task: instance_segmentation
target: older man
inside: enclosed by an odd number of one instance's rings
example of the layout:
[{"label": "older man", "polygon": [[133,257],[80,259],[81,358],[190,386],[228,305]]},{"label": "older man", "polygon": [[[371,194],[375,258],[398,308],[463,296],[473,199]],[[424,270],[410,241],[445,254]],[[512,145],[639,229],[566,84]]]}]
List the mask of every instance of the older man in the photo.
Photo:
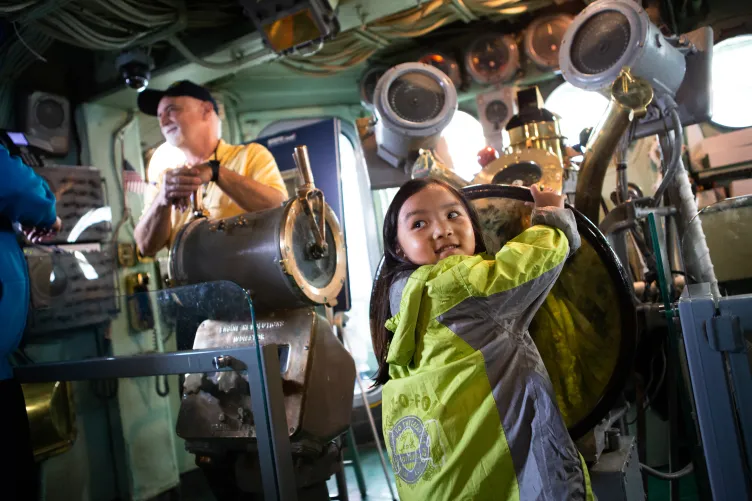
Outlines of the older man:
[{"label": "older man", "polygon": [[138,105],[141,112],[158,117],[162,133],[168,143],[183,151],[187,163],[181,167],[167,169],[160,177],[157,187],[147,199],[146,209],[135,230],[135,238],[142,255],[153,256],[162,248],[171,244],[178,230],[189,220],[191,213],[184,202],[196,191],[211,218],[231,217],[245,212],[258,211],[278,206],[289,196],[273,155],[261,145],[253,143],[241,146],[230,145],[219,138],[221,126],[216,102],[207,89],[189,81],[174,82],[166,91],[146,90],[138,96]]}]

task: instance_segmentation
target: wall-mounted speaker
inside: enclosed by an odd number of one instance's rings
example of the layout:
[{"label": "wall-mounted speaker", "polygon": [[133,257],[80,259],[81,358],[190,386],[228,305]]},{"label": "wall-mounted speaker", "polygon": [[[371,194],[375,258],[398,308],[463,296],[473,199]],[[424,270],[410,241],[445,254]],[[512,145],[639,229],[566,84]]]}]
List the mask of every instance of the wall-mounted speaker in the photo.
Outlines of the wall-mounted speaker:
[{"label": "wall-mounted speaker", "polygon": [[476,96],[476,101],[479,119],[482,125],[487,145],[493,147],[500,155],[503,151],[503,134],[506,126],[509,121],[516,113],[516,108],[515,89],[511,87],[497,87]]},{"label": "wall-mounted speaker", "polygon": [[26,100],[26,112],[24,116],[24,132],[28,135],[40,140],[49,153],[62,156],[67,154],[69,149],[71,113],[70,104],[66,98],[47,93],[37,91],[32,93]]},{"label": "wall-mounted speaker", "polygon": [[456,88],[448,76],[439,69],[422,63],[410,62],[391,67],[378,81],[374,95],[375,114],[377,119],[375,132],[378,156],[394,167],[401,168],[412,163],[418,157],[418,150],[435,148],[443,130],[450,123],[458,105]]}]

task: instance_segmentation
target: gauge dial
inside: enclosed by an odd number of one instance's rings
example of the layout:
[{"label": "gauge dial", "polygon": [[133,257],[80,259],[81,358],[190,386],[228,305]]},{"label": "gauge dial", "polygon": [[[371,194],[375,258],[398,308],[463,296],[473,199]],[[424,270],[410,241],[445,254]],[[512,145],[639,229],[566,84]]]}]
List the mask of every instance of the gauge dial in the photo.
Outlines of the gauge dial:
[{"label": "gauge dial", "polygon": [[448,76],[457,89],[462,86],[462,79],[457,61],[452,57],[450,57],[438,52],[426,54],[419,59],[419,62],[432,66],[438,69]]},{"label": "gauge dial", "polygon": [[394,113],[400,118],[407,121],[417,123],[426,122],[437,117],[443,109],[446,97],[445,90],[437,80],[426,74],[417,72],[404,74],[393,81],[390,86],[387,94],[389,105]]},{"label": "gauge dial", "polygon": [[484,84],[499,83],[511,79],[519,68],[519,53],[517,45],[513,38],[507,35],[486,34],[476,39],[471,45],[466,54],[465,63],[468,73],[479,83]]},{"label": "gauge dial", "polygon": [[492,182],[494,184],[504,184],[516,186],[530,186],[540,181],[543,175],[543,171],[539,166],[532,162],[518,162],[510,165],[495,175]]},{"label": "gauge dial", "polygon": [[488,121],[493,123],[497,126],[505,121],[509,116],[509,110],[506,104],[502,101],[497,99],[489,102],[485,108],[485,116]]},{"label": "gauge dial", "polygon": [[558,67],[559,51],[561,43],[567,29],[572,21],[572,17],[567,15],[563,15],[547,16],[539,18],[532,22],[525,32],[525,51],[528,57],[538,66],[545,69],[553,69]]}]

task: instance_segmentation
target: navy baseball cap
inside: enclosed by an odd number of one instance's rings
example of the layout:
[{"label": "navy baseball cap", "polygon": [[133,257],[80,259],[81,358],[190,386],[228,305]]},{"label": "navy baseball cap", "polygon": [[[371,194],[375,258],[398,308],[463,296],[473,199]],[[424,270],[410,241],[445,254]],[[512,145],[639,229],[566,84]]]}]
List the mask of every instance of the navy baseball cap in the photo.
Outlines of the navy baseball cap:
[{"label": "navy baseball cap", "polygon": [[204,87],[187,80],[182,80],[174,83],[163,91],[147,89],[139,93],[137,101],[138,107],[143,113],[154,116],[157,116],[158,105],[161,99],[166,96],[173,97],[187,96],[211,103],[216,113],[219,113],[218,106],[215,100],[209,91]]}]

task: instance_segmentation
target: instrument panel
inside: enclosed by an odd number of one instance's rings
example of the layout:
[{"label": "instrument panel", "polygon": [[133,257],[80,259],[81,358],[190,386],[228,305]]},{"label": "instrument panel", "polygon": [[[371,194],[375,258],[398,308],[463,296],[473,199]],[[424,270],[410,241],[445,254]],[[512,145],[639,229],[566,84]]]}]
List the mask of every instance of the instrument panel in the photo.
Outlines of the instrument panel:
[{"label": "instrument panel", "polygon": [[[559,66],[559,53],[564,36],[574,17],[568,14],[560,13],[541,16],[535,19],[521,31],[505,32],[495,27],[465,34],[453,44],[445,41],[440,44],[438,50],[414,51],[412,57],[405,58],[398,62],[419,62],[433,67],[444,73],[457,89],[466,89],[471,82],[483,85],[497,85],[512,81],[532,67],[544,71],[557,71]],[[360,80],[361,101],[366,108],[372,109],[373,105],[372,99],[376,83],[385,71],[384,66],[373,66],[368,68]]]}]

